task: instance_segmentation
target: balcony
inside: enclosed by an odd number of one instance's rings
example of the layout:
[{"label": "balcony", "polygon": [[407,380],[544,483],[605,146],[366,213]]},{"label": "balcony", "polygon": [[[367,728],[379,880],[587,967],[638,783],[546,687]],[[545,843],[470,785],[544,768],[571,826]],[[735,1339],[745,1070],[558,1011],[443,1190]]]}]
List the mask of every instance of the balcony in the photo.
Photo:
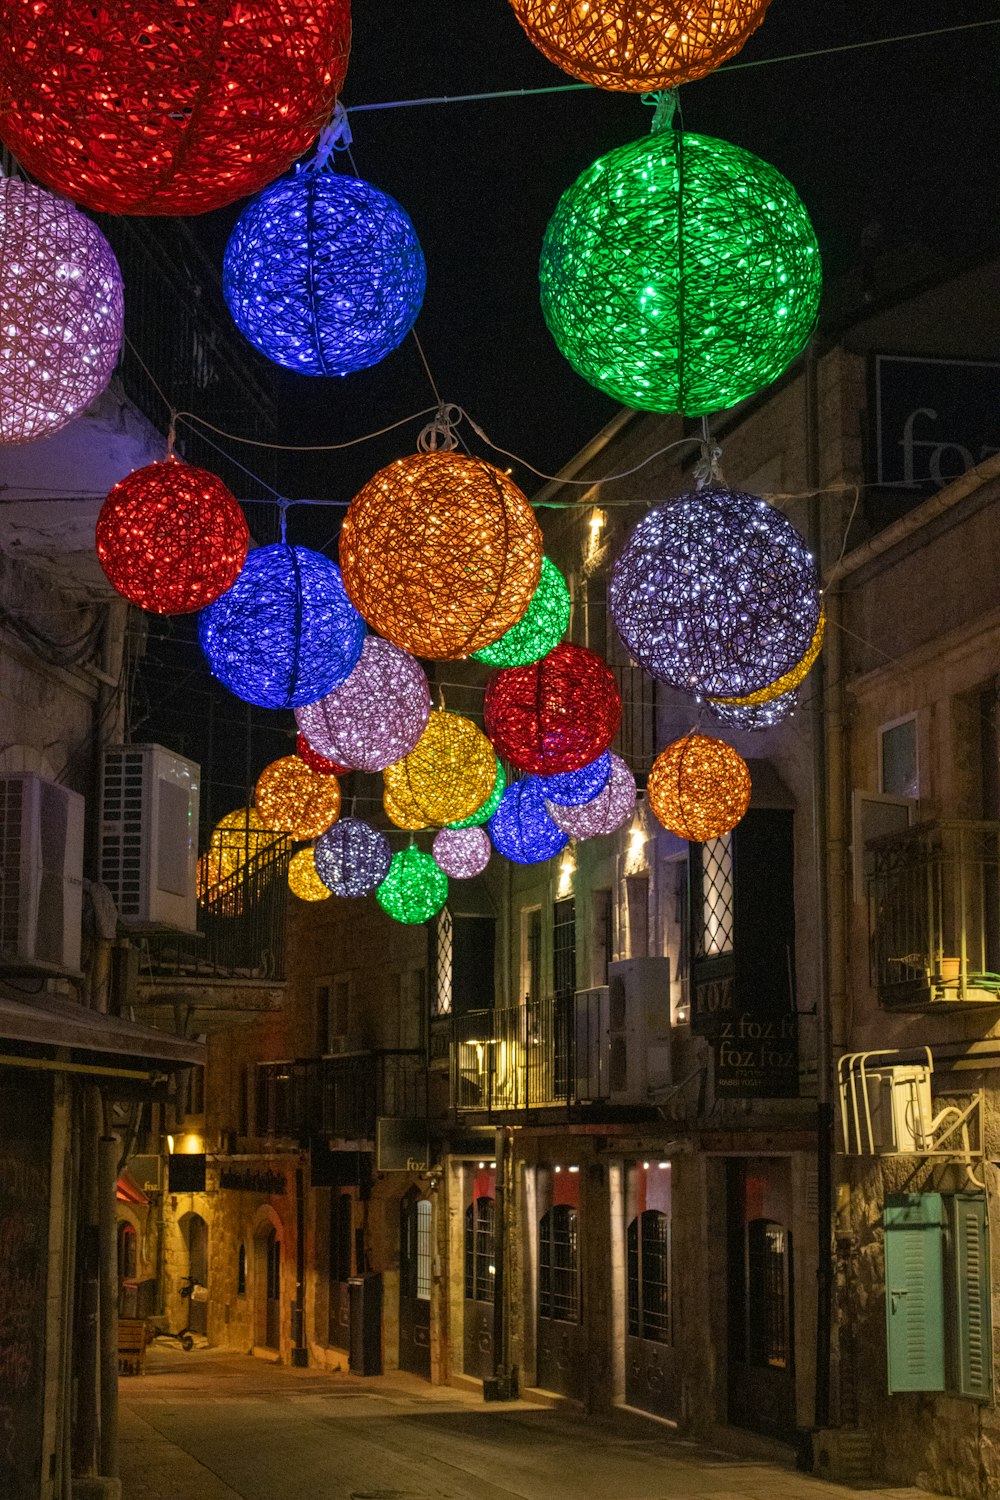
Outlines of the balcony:
[{"label": "balcony", "polygon": [[900,833],[869,841],[865,846],[868,869],[870,976],[881,1004],[900,1010],[950,1009],[976,1003],[1000,1006],[1000,822],[947,821],[921,824]]},{"label": "balcony", "polygon": [[258,1064],[256,1071],[255,1128],[256,1136],[330,1141],[375,1142],[377,1122],[380,1118],[415,1121],[427,1119],[426,1065],[423,1051],[378,1050],[303,1061]]},{"label": "balcony", "polygon": [[136,1003],[147,1020],[161,1013],[153,1023],[172,1027],[176,1007],[183,1007],[190,1014],[190,1030],[203,1033],[281,1007],[284,987],[288,863],[292,847],[289,839],[279,838],[254,857],[245,859],[200,898],[197,933],[151,934],[141,939]]}]

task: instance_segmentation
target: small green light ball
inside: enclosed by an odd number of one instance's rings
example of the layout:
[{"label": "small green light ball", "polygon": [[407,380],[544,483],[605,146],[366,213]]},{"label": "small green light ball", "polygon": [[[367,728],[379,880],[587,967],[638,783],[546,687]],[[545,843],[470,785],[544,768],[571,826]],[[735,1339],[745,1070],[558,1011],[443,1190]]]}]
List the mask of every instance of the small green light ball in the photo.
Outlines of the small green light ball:
[{"label": "small green light ball", "polygon": [[389,916],[402,923],[413,925],[427,921],[439,911],[444,904],[448,893],[448,878],[431,856],[413,845],[398,852],[393,856],[387,876],[376,892],[376,900]]},{"label": "small green light ball", "polygon": [[506,787],[505,773],[498,758],[496,764],[496,776],[490,796],[479,808],[462,820],[447,824],[449,828],[460,829],[485,824],[494,813],[499,805]]},{"label": "small green light ball", "polygon": [[571,606],[569,590],[559,569],[547,558],[543,557],[539,584],[524,616],[494,643],[472,654],[475,659],[494,667],[503,668],[529,664],[539,660],[558,644],[569,625]]},{"label": "small green light ball", "polygon": [[822,282],[819,250],[809,216],[794,189],[777,170],[745,150],[720,140],[666,129],[600,157],[563,195],[547,228],[540,261],[541,301],[546,322],[561,352],[583,378],[631,408],[696,416],[729,408],[776,380],[803,348],[815,324]]}]

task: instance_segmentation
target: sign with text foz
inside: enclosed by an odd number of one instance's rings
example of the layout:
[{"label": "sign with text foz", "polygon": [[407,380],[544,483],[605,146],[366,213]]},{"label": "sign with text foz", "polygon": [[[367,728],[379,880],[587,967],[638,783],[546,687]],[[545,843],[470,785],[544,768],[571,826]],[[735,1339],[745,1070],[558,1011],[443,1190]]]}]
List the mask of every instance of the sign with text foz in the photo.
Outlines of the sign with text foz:
[{"label": "sign with text foz", "polygon": [[797,1020],[793,989],[794,959],[793,812],[785,809],[752,809],[727,838],[690,846],[691,1025],[694,1032],[707,1038],[713,1047],[716,1097],[765,1098],[793,1097],[799,1093]]},{"label": "sign with text foz", "polygon": [[873,356],[870,369],[872,425],[867,481],[883,489],[894,489],[917,496],[930,495],[1000,450],[1000,364],[992,362],[877,354]]}]

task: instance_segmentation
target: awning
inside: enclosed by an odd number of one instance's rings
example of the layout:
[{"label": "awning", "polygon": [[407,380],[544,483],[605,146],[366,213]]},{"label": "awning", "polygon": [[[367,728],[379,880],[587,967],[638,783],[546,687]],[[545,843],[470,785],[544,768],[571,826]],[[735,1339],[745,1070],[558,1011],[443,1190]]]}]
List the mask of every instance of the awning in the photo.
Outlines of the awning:
[{"label": "awning", "polygon": [[126,1167],[119,1175],[116,1185],[116,1200],[129,1203],[135,1205],[148,1206],[149,1200],[145,1193]]},{"label": "awning", "polygon": [[41,995],[27,1002],[0,995],[0,1048],[5,1042],[69,1050],[86,1054],[82,1060],[111,1073],[124,1071],[163,1072],[205,1064],[205,1044],[176,1037],[167,1032],[88,1009],[83,1006]]}]

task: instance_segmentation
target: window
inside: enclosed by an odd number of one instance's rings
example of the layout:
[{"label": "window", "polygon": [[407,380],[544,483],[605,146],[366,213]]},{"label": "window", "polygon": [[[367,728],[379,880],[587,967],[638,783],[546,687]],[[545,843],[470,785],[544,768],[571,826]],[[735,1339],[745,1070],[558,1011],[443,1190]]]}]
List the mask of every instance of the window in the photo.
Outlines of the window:
[{"label": "window", "polygon": [[465,1298],[469,1300],[492,1302],[494,1297],[495,1267],[494,1260],[495,1228],[495,1199],[482,1195],[467,1207],[465,1213]]},{"label": "window", "polygon": [[670,1220],[662,1210],[650,1209],[633,1219],[627,1233],[628,1334],[632,1336],[663,1343],[669,1342],[671,1335],[670,1302]]},{"label": "window", "polygon": [[596,986],[608,984],[608,966],[613,956],[613,917],[612,894],[611,890],[595,890],[592,895],[592,984]]},{"label": "window", "polygon": [[247,1278],[247,1256],[245,1244],[241,1243],[238,1250],[237,1269],[237,1296],[246,1296]]},{"label": "window", "polygon": [[342,1044],[347,1037],[350,1030],[350,997],[351,981],[347,976],[333,979],[331,997],[330,1026],[329,1042],[331,1049]]},{"label": "window", "polygon": [[453,919],[449,909],[446,905],[438,914],[434,927],[434,981],[432,1013],[436,1016],[451,1014],[453,1005]]},{"label": "window", "polygon": [[755,1218],[747,1226],[747,1362],[753,1366],[783,1369],[790,1368],[792,1343],[791,1294],[791,1235],[782,1224],[768,1220]]},{"label": "window", "polygon": [[521,912],[521,989],[526,1001],[530,1003],[538,1002],[541,998],[542,985],[541,976],[541,912],[538,907]]},{"label": "window", "polygon": [[324,982],[316,985],[314,992],[314,1005],[316,1048],[318,1053],[322,1055],[328,1051],[328,1041],[330,1033],[331,989],[329,982]]},{"label": "window", "polygon": [[881,727],[879,731],[880,756],[879,761],[880,783],[879,790],[884,794],[909,798],[915,801],[919,796],[919,777],[916,717],[912,715]]},{"label": "window", "polygon": [[238,1134],[245,1138],[250,1132],[250,1068],[248,1064],[240,1069],[238,1084]]},{"label": "window", "polygon": [[260,1064],[256,1065],[255,1108],[255,1134],[259,1136],[287,1136],[294,1133],[292,1114],[292,1077],[293,1065],[289,1062]]},{"label": "window", "polygon": [[121,1220],[118,1225],[118,1282],[135,1281],[137,1274],[137,1239],[135,1227],[129,1221]]},{"label": "window", "polygon": [[553,987],[557,1001],[568,998],[571,1002],[576,988],[576,950],[575,899],[571,897],[553,903]]},{"label": "window", "polygon": [[626,877],[625,883],[628,924],[628,953],[630,958],[645,957],[649,955],[649,881],[647,875]]},{"label": "window", "polygon": [[573,1323],[580,1322],[580,1282],[578,1210],[563,1203],[552,1208],[541,1218],[539,1242],[539,1313],[542,1317]]},{"label": "window", "polygon": [[987,1402],[992,1392],[992,1342],[988,1220],[985,1196],[974,1194],[931,1194],[891,1195],[884,1208],[886,1306],[889,1391],[945,1391],[956,1396]]},{"label": "window", "polygon": [[701,909],[702,927],[700,953],[707,958],[733,952],[734,900],[732,842],[729,834],[704,842],[701,849]]}]

